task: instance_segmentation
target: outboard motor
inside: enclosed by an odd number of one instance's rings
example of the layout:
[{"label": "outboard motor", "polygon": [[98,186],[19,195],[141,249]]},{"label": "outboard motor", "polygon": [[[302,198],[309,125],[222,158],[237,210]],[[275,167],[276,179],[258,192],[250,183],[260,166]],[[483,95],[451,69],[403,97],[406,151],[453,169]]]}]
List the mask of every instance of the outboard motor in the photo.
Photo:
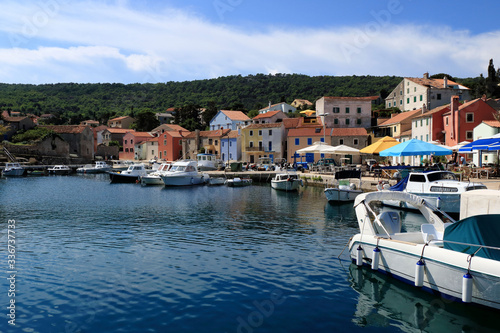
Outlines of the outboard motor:
[{"label": "outboard motor", "polygon": [[[388,212],[384,212],[378,216],[379,221],[380,221],[389,234],[393,234],[401,232],[402,224],[400,217],[398,213],[393,211],[386,211]],[[385,232],[382,227],[381,227],[377,225],[377,229],[379,233],[385,234]]]}]

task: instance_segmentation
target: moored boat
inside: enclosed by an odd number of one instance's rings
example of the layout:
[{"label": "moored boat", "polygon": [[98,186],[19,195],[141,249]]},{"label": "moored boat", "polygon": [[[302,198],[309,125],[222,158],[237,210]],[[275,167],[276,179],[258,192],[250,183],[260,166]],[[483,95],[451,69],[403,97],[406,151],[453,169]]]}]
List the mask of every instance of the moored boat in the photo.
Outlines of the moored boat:
[{"label": "moored boat", "polygon": [[201,153],[197,155],[197,167],[199,171],[212,171],[217,170],[221,162],[217,160],[217,156],[215,154]]},{"label": "moored boat", "polygon": [[201,185],[205,184],[208,180],[210,176],[198,172],[197,167],[197,162],[193,160],[182,160],[173,163],[170,169],[164,173],[160,176],[164,182],[165,186],[180,186]]},{"label": "moored boat", "polygon": [[335,179],[338,180],[338,186],[325,188],[324,192],[326,197],[329,202],[343,202],[354,201],[357,196],[363,192],[361,189],[357,188],[356,184],[349,179],[356,178],[361,181],[361,170],[343,170],[335,173]]},{"label": "moored boat", "polygon": [[6,177],[19,177],[25,175],[25,168],[24,168],[17,162],[13,162],[11,163],[6,163],[2,175]]},{"label": "moored boat", "polygon": [[295,172],[291,173],[278,173],[271,181],[271,187],[274,189],[284,191],[297,191],[300,186],[303,186],[303,182]]},{"label": "moored boat", "polygon": [[143,176],[141,176],[141,185],[145,186],[150,185],[164,185],[164,183],[161,177],[161,175],[168,171],[173,163],[167,162],[169,163],[163,163],[153,172],[147,175]]},{"label": "moored boat", "polygon": [[129,166],[127,170],[114,172],[115,171],[109,171],[108,174],[109,174],[111,183],[140,183],[140,177],[148,174],[145,168],[144,164],[140,163],[138,164],[133,164]]},{"label": "moored boat", "polygon": [[[350,240],[349,249],[351,258],[358,266],[369,265],[374,270],[385,273],[423,289],[442,294],[453,300],[477,304],[500,309],[500,239],[494,236],[500,234],[500,214],[470,216],[458,222],[456,222],[444,212],[433,206],[421,197],[409,193],[393,191],[380,191],[360,194],[356,199],[354,204],[360,232]],[[371,203],[393,200],[405,202],[419,210],[425,221],[417,231],[404,231],[399,213],[389,211],[378,215]]]},{"label": "moored boat", "polygon": [[252,184],[252,179],[248,178],[242,178],[236,177],[232,179],[227,179],[225,183],[228,187],[241,187],[248,186]]},{"label": "moored boat", "polygon": [[72,171],[70,167],[65,165],[55,165],[52,167],[47,169],[49,173],[49,174],[60,175],[67,175],[71,173]]},{"label": "moored boat", "polygon": [[85,165],[81,167],[76,170],[78,173],[88,173],[86,174],[93,173],[91,174],[98,173],[105,173],[111,170],[111,166],[106,163],[107,162],[101,161],[96,161],[95,165],[89,164]]},{"label": "moored boat", "polygon": [[[397,191],[415,194],[422,197],[430,204],[448,213],[458,214],[460,211],[461,194],[473,190],[486,189],[487,187],[481,183],[465,182],[459,181],[457,177],[454,173],[447,171],[428,171],[426,172],[410,172],[408,176],[404,178],[398,183],[392,187],[384,186],[378,186],[379,191],[384,190]],[[394,200],[384,200],[384,205],[393,206],[402,208],[417,209],[410,204]]]}]

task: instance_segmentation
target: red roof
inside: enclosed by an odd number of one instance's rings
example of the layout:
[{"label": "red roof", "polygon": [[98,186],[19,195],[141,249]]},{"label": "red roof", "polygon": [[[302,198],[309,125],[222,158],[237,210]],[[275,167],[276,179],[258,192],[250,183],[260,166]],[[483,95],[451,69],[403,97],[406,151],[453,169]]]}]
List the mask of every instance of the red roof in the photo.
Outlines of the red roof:
[{"label": "red roof", "polygon": [[131,129],[113,128],[107,128],[106,130],[113,134],[125,134],[129,132],[135,132],[135,130]]},{"label": "red roof", "polygon": [[283,111],[277,110],[279,111],[270,111],[266,113],[260,114],[251,119],[253,119],[253,120],[265,118],[269,118]]},{"label": "red roof", "polygon": [[128,116],[123,116],[115,118],[109,120],[111,123],[111,121],[115,121],[122,120],[127,118],[131,118],[133,119],[132,117]]},{"label": "red roof", "polygon": [[270,123],[256,124],[252,124],[245,127],[243,128],[246,129],[252,129],[269,128],[273,128],[282,127],[283,125],[281,122],[279,123]]},{"label": "red roof", "polygon": [[340,97],[328,96],[324,96],[324,99],[339,100],[346,100],[365,101],[371,101],[376,100],[380,97],[378,96],[359,97]]},{"label": "red roof", "polygon": [[333,128],[332,134],[330,135],[335,136],[366,136],[367,132],[365,128]]},{"label": "red roof", "polygon": [[420,113],[421,113],[421,108],[416,110],[402,112],[382,123],[378,125],[381,126],[385,126],[397,124],[407,119],[411,119],[415,117]]},{"label": "red roof", "polygon": [[484,123],[492,127],[500,128],[500,121],[496,120],[483,120],[483,124]]},{"label": "red roof", "polygon": [[[291,137],[302,137],[306,136],[308,137],[315,136],[319,136],[323,137],[323,127],[316,127],[318,128],[318,132],[316,132],[316,128],[308,127],[304,127],[300,128],[293,128],[288,131],[288,136]],[[328,128],[327,131],[328,131],[332,130]]]},{"label": "red roof", "polygon": [[301,118],[285,118],[284,120],[283,118],[283,123],[286,129],[294,128],[298,126],[300,119]]},{"label": "red roof", "polygon": [[219,110],[230,119],[234,121],[249,121],[250,119],[246,114],[241,111],[222,110]]},{"label": "red roof", "polygon": [[[440,89],[444,89],[444,79],[435,79],[415,78],[405,78],[413,82],[423,86],[428,86]],[[449,80],[447,80],[447,85],[450,86],[458,86],[459,84],[453,81]],[[463,88],[468,89],[467,87],[462,86]]]}]

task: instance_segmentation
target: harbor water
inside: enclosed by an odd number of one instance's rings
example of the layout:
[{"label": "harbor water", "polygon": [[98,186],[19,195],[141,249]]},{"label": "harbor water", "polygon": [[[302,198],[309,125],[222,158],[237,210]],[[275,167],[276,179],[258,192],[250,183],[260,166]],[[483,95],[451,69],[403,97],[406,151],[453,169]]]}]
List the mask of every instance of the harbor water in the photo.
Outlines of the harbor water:
[{"label": "harbor water", "polygon": [[[183,188],[145,187],[134,184],[110,184],[108,176],[104,174],[0,179],[1,263],[0,304],[3,312],[0,318],[0,332],[335,332],[340,331],[359,332],[494,332],[500,329],[495,319],[498,312],[452,302],[438,295],[429,294],[379,273],[352,265],[347,250],[341,252],[358,228],[352,203],[337,205],[328,204],[321,188],[304,188],[298,193],[284,193],[273,190],[266,184],[237,188],[200,186]],[[8,229],[14,224],[15,263],[9,262]],[[8,323],[12,299],[15,303],[15,326]],[[11,274],[15,275],[15,296],[8,292],[12,286]]]}]

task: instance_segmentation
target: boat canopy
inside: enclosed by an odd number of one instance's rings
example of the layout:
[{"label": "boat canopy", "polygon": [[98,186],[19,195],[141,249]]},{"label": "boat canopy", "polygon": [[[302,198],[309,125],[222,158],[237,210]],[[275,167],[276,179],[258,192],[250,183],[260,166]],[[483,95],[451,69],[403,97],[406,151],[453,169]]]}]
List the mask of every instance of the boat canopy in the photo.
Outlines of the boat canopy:
[{"label": "boat canopy", "polygon": [[340,179],[359,178],[357,179],[361,178],[361,170],[342,170],[335,172],[335,179]]},{"label": "boat canopy", "polygon": [[[443,239],[444,241],[444,248],[459,252],[472,254],[478,251],[475,255],[486,258],[500,261],[500,214],[490,214],[488,215],[481,215],[471,216],[449,226],[445,230]],[[497,249],[485,248],[481,246],[497,247]],[[466,243],[467,245],[462,244],[450,243],[451,242]]]},{"label": "boat canopy", "polygon": [[406,177],[405,177],[396,184],[390,187],[390,190],[393,191],[403,191],[406,187],[408,182],[409,176],[408,174]]}]

